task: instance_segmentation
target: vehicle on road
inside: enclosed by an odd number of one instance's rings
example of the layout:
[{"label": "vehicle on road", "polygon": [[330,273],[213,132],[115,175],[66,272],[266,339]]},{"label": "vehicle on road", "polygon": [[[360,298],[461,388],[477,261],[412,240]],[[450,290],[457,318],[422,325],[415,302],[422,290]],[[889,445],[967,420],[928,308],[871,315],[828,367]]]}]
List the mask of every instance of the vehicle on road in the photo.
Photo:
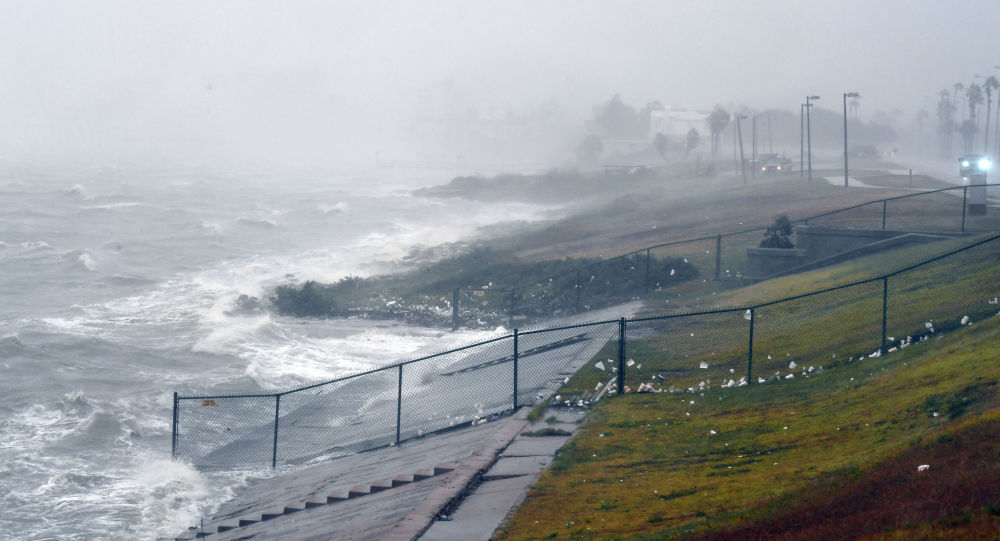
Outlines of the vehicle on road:
[{"label": "vehicle on road", "polygon": [[967,154],[959,158],[959,162],[960,176],[967,185],[970,181],[970,177],[974,175],[987,175],[992,166],[992,161],[987,155],[981,154]]}]

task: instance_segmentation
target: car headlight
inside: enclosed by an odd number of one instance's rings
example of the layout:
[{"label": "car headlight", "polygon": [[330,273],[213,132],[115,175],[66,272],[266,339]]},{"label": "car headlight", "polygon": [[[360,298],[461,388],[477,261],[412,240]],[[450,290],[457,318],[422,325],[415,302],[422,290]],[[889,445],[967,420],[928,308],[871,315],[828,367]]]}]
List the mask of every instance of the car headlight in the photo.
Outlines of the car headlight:
[{"label": "car headlight", "polygon": [[762,171],[766,171],[766,166],[765,166],[761,168]]},{"label": "car headlight", "polygon": [[783,169],[782,168],[779,164],[779,166],[777,166],[777,170],[779,171]]},{"label": "car headlight", "polygon": [[965,160],[961,162],[962,167],[967,167],[971,164],[966,160]]},{"label": "car headlight", "polygon": [[978,167],[982,170],[986,170],[990,169],[991,165],[990,159],[986,158],[982,158],[978,163]]}]

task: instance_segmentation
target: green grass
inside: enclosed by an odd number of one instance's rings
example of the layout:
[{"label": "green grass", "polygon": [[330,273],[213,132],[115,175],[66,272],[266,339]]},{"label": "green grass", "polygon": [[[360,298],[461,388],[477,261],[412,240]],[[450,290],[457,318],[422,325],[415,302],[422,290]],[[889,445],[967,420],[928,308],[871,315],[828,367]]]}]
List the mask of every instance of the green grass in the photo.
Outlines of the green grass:
[{"label": "green grass", "polygon": [[[1000,318],[992,318],[885,357],[851,362],[806,379],[745,388],[707,391],[703,393],[628,395],[599,403],[578,436],[561,453],[530,494],[500,538],[505,539],[665,539],[724,532],[766,521],[800,533],[810,531],[787,517],[790,509],[809,509],[809,501],[870,486],[902,459],[907,472],[934,456],[948,457],[957,469],[962,462],[960,448],[949,455],[939,447],[954,439],[969,440],[977,433],[1000,434],[997,383],[1000,378]],[[889,513],[871,534],[912,528],[922,531],[956,528],[995,527],[998,519],[987,508],[1000,500],[1000,484],[982,486],[967,475],[966,498],[955,498],[936,515],[921,509],[908,518]],[[973,463],[980,479],[1000,479],[1000,455],[993,440]],[[934,477],[942,481],[958,472],[942,462],[931,464]],[[875,501],[874,505],[901,507],[906,501]],[[847,517],[850,506],[839,500]],[[903,500],[916,495],[896,494]]]},{"label": "green grass", "polygon": [[[913,533],[932,538],[940,531],[969,539],[998,523],[994,510],[1000,501],[1000,455],[995,446],[968,460],[942,447],[948,438],[967,440],[978,432],[1000,434],[997,383],[1000,378],[1000,320],[987,300],[997,294],[995,275],[1000,258],[994,242],[889,279],[888,334],[896,345],[908,335],[930,339],[878,358],[861,358],[881,345],[882,282],[758,309],[755,315],[754,372],[768,378],[766,385],[721,389],[718,384],[747,373],[747,323],[742,312],[628,324],[627,356],[635,364],[628,369],[626,383],[634,386],[659,374],[667,376],[664,385],[685,388],[709,379],[708,390],[691,393],[631,394],[599,402],[581,433],[561,453],[504,532],[502,539],[658,539],[710,535],[736,539],[767,535],[752,529],[763,523],[789,530],[789,538],[811,538],[781,513],[796,506],[835,539],[838,523],[823,522],[819,508],[854,508],[842,499],[818,504],[817,495],[863,494],[890,472],[908,470],[899,465],[921,452],[980,470],[982,479],[997,479],[995,491],[976,489],[975,505],[952,502],[935,515],[918,504],[913,514],[882,512],[866,519],[844,510],[842,524],[878,523],[872,538],[906,538]],[[752,305],[784,295],[792,295],[879,275],[971,242],[967,239],[913,248],[738,289],[716,291],[711,300],[727,306]],[[603,373],[591,364],[582,368],[559,392],[564,395],[583,394],[612,377],[607,360],[617,358],[617,342],[609,342],[594,360],[606,360]],[[971,315],[974,326],[961,326],[962,315]],[[802,376],[808,366],[825,367]],[[925,327],[933,319],[934,333]]]}]

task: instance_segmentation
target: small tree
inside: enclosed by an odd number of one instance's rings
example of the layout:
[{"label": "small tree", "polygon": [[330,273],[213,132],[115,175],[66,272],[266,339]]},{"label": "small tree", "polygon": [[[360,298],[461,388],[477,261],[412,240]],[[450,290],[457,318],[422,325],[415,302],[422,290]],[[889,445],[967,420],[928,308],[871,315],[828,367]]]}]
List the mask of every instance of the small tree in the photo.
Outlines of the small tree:
[{"label": "small tree", "polygon": [[687,156],[690,152],[692,150],[698,146],[700,139],[700,135],[697,129],[692,127],[687,133],[686,137],[685,156]]},{"label": "small tree", "polygon": [[652,142],[654,147],[660,155],[665,161],[667,160],[666,153],[668,145],[668,139],[666,135],[662,133],[657,133],[654,138]]},{"label": "small tree", "polygon": [[795,247],[788,237],[792,234],[793,225],[791,221],[786,214],[781,213],[775,216],[772,222],[767,228],[765,232],[765,238],[761,241],[759,246],[765,248],[782,248],[787,249]]}]

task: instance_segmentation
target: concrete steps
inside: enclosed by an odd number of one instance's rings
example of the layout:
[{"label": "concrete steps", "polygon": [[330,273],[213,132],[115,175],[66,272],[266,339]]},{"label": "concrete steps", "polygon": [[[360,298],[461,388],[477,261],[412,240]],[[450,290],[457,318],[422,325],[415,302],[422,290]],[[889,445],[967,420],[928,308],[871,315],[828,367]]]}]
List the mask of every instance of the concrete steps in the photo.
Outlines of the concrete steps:
[{"label": "concrete steps", "polygon": [[185,534],[175,537],[173,541],[187,541],[204,538],[293,514],[299,512],[366,496],[452,472],[459,466],[454,463],[447,462],[438,464],[431,468],[416,469],[413,473],[400,474],[390,478],[377,479],[369,483],[356,484],[346,488],[340,488],[329,491],[323,495],[301,502],[293,502],[261,512],[254,512],[242,517],[229,519],[217,524],[211,524],[203,528],[191,526]]}]

